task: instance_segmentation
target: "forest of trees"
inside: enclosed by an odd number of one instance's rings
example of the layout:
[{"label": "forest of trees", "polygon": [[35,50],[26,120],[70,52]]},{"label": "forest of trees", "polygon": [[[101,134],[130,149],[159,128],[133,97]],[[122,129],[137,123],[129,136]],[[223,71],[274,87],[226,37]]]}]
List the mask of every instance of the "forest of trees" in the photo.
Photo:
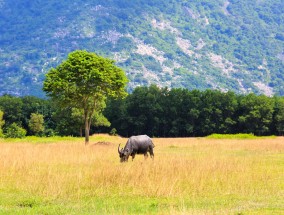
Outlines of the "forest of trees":
[{"label": "forest of trees", "polygon": [[[147,134],[153,137],[182,137],[205,136],[215,133],[225,134],[246,133],[252,133],[256,135],[284,135],[284,97],[270,97],[252,94],[241,95],[230,92],[223,92],[212,90],[201,91],[197,90],[190,91],[186,89],[175,88],[177,89],[160,88],[152,84],[150,87],[138,87],[124,99],[112,99],[108,100],[107,105],[104,111],[104,115],[110,121],[110,127],[103,127],[99,125],[109,125],[109,123],[94,123],[91,129],[91,133],[100,132],[109,132],[116,133],[122,136],[128,136],[140,134]],[[22,137],[26,135],[51,136],[55,135],[68,136],[81,136],[84,125],[82,118],[76,114],[76,110],[67,107],[63,109],[55,104],[52,100],[39,98],[30,96],[18,97],[7,95],[0,96],[0,136],[13,137]]]}]

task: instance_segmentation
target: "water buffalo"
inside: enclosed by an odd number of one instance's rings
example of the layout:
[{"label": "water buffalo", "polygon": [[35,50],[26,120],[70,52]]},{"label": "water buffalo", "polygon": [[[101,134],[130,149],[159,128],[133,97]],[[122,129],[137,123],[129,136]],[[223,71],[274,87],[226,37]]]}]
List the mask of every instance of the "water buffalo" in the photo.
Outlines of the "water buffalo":
[{"label": "water buffalo", "polygon": [[120,145],[119,143],[118,150],[119,155],[120,159],[120,162],[127,162],[130,155],[131,157],[132,155],[132,162],[136,154],[144,154],[145,160],[148,156],[148,152],[149,152],[152,159],[154,159],[154,155],[153,151],[154,145],[151,139],[151,138],[146,135],[140,135],[138,136],[131,136],[128,140],[125,146],[126,147],[119,149]]}]

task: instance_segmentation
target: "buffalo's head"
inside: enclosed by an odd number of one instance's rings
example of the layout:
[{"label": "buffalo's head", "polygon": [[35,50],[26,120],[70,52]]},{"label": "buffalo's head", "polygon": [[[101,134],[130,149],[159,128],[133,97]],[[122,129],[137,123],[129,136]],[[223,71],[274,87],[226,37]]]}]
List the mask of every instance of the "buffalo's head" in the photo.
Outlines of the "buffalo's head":
[{"label": "buffalo's head", "polygon": [[119,155],[120,159],[120,162],[127,162],[130,154],[129,155],[129,150],[127,149],[121,148],[120,150],[119,146],[120,148],[120,144],[119,143],[118,150]]}]

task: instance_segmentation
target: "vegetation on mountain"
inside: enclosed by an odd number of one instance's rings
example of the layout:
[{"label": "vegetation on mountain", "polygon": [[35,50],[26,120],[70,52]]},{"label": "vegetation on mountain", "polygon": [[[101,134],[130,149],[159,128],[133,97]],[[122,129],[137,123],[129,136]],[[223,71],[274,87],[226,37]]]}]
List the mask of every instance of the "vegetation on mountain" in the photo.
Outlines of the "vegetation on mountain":
[{"label": "vegetation on mountain", "polygon": [[42,86],[47,71],[61,63],[72,50],[84,49],[115,60],[117,65],[125,70],[130,81],[127,90],[132,91],[138,86],[149,86],[153,84],[164,87],[173,88],[200,89],[198,90],[214,89],[239,93],[253,93],[269,95],[284,95],[284,78],[283,74],[284,54],[284,2],[280,0],[265,1],[259,0],[219,0],[215,1],[209,0],[186,1],[182,0],[166,0],[162,2],[157,0],[113,1],[84,0],[66,1],[36,1],[18,0],[12,1],[1,0],[0,5],[0,94],[25,95],[31,95],[43,97]]}]

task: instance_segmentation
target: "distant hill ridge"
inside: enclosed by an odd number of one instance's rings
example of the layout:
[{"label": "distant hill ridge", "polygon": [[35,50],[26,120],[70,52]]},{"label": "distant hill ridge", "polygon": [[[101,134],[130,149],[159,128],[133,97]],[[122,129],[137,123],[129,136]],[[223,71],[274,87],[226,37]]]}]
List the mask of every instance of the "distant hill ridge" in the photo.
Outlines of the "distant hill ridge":
[{"label": "distant hill ridge", "polygon": [[128,88],[129,92],[137,86],[155,84],[159,86],[172,88],[179,87],[190,89],[217,89],[223,91],[230,90],[239,93],[248,93],[252,92],[271,96],[275,94],[284,95],[284,1],[280,0],[267,1],[263,0],[214,0],[198,0],[190,2],[182,0],[133,0],[107,1],[89,0],[59,1],[51,0],[47,2],[42,0],[36,1],[18,0],[10,1],[0,0],[0,94],[26,95],[45,96],[41,89],[45,73],[52,67],[56,66],[72,51],[78,49],[85,49],[116,60],[117,64],[125,70],[130,81]]}]

